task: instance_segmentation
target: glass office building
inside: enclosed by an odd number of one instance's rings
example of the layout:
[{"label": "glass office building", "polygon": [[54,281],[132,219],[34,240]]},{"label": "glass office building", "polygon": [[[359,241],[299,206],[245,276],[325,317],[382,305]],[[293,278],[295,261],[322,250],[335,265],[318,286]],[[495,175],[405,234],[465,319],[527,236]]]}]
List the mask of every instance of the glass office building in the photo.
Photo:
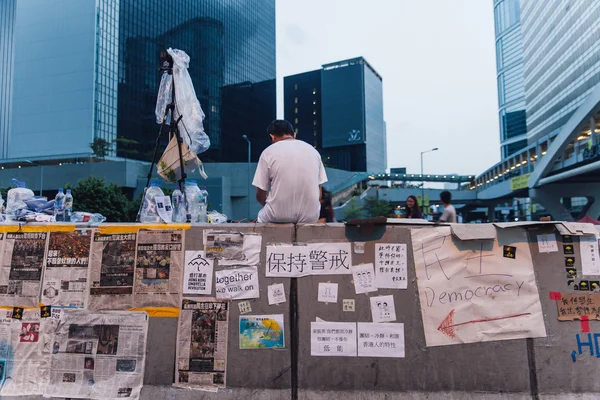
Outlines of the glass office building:
[{"label": "glass office building", "polygon": [[523,46],[520,17],[520,9],[519,0],[494,0],[494,13],[496,49],[498,96],[501,151],[501,155],[503,159],[525,147],[527,143],[527,135],[525,101]]},{"label": "glass office building", "polygon": [[[206,115],[205,129],[212,142],[211,149],[200,157],[206,161],[246,161],[247,155],[234,160],[222,144],[237,140],[242,149],[247,145],[241,136],[265,134],[266,124],[276,117],[275,62],[275,0],[257,0],[250,2],[214,0],[191,1],[187,0],[61,0],[59,8],[55,0],[18,0],[16,4],[14,71],[11,129],[9,135],[0,130],[0,155],[5,159],[36,159],[89,157],[91,152],[90,144],[96,137],[114,143],[109,154],[148,161],[152,156],[159,127],[155,121],[154,112],[160,77],[159,53],[170,47],[185,50],[191,58],[189,70],[197,96]],[[257,110],[245,107],[252,95],[260,93],[261,116],[256,116]],[[225,122],[224,115],[238,115],[236,125]],[[251,91],[238,89],[239,99],[234,93],[233,86],[257,87]],[[11,40],[4,33],[0,39],[0,51]],[[0,16],[1,23],[7,3],[3,1]],[[1,153],[2,143],[8,143],[8,151]],[[161,144],[165,146],[168,139],[166,134]],[[1,24],[2,33],[9,25]]]},{"label": "glass office building", "polygon": [[600,81],[600,26],[597,22],[600,18],[600,0],[572,0],[556,2],[550,2],[534,0],[523,0],[521,5],[525,66],[524,73],[527,110],[527,132],[529,144],[555,136]]},{"label": "glass office building", "polygon": [[0,2],[0,157],[6,157],[8,150],[8,139],[10,128],[10,116],[12,108],[12,95],[13,77],[14,71],[13,67],[14,57],[14,32],[16,9],[16,0],[5,0]]},{"label": "glass office building", "polygon": [[284,110],[286,119],[293,123],[298,131],[298,137],[310,143],[319,150],[326,164],[331,167],[351,171],[384,172],[387,167],[386,140],[386,133],[383,110],[382,78],[363,57],[323,65],[321,70],[284,77]]}]

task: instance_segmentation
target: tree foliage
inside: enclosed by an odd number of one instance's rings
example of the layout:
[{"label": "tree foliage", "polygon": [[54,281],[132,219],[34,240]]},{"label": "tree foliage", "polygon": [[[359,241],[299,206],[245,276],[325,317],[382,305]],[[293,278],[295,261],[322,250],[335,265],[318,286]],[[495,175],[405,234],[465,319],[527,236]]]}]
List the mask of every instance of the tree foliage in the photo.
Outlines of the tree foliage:
[{"label": "tree foliage", "polygon": [[389,201],[377,199],[373,197],[367,197],[364,199],[365,205],[365,211],[369,217],[388,217],[392,212],[392,206]]},{"label": "tree foliage", "polygon": [[104,159],[108,154],[111,148],[112,143],[102,138],[96,137],[89,145],[92,150],[93,154],[97,157]]},{"label": "tree foliage", "polygon": [[[78,182],[77,186],[71,187],[67,184],[67,188],[71,189],[74,200],[73,210],[94,213],[99,213],[106,217],[108,222],[132,222],[135,218],[131,219],[131,212],[132,204],[123,193],[119,187],[113,183],[107,184],[103,178],[98,178],[92,176]],[[136,208],[135,214],[138,213]]]},{"label": "tree foliage", "polygon": [[344,213],[345,215],[345,220],[349,220],[358,218],[362,217],[363,213],[363,209],[359,206],[356,198],[352,198],[348,204],[347,208]]}]

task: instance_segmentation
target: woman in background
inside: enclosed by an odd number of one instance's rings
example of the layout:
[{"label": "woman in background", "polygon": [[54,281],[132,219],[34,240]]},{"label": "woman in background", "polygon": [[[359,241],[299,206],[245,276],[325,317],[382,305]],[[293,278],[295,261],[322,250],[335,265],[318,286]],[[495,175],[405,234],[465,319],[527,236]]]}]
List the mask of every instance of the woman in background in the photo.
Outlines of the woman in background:
[{"label": "woman in background", "polygon": [[406,218],[417,219],[423,219],[423,216],[420,208],[418,203],[418,199],[414,196],[412,195],[407,198],[406,203]]}]

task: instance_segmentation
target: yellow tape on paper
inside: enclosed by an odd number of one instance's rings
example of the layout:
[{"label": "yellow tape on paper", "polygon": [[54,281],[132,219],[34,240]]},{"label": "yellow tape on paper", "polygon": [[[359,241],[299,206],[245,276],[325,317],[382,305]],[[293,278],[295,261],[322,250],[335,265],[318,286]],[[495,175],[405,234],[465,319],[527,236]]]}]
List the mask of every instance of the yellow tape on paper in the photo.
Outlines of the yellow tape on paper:
[{"label": "yellow tape on paper", "polygon": [[138,308],[130,308],[129,311],[145,311],[149,317],[156,317],[177,318],[179,315],[179,308],[173,307],[142,307]]},{"label": "yellow tape on paper", "polygon": [[140,229],[153,230],[189,230],[192,224],[117,224],[113,225],[107,224],[109,225],[99,225],[98,228],[100,234],[116,234],[137,233]]},{"label": "yellow tape on paper", "polygon": [[25,232],[23,233],[40,232],[74,232],[76,225],[74,224],[53,224],[35,225],[24,224],[20,225],[0,225],[0,232],[4,233]]}]

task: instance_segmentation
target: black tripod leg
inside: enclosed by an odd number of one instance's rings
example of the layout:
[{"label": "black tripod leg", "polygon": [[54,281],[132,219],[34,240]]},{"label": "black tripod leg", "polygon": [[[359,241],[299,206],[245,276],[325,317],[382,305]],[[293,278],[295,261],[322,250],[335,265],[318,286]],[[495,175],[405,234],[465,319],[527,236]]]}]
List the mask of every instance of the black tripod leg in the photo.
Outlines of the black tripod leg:
[{"label": "black tripod leg", "polygon": [[185,187],[185,180],[187,176],[184,167],[184,163],[182,149],[183,142],[177,125],[182,118],[181,114],[177,120],[178,121],[172,121],[171,129],[171,133],[175,134],[177,139],[179,156],[180,170],[181,175],[179,180],[178,180],[180,191],[182,191],[184,197],[184,201],[186,209],[186,222],[191,222],[191,213],[189,209],[189,205],[187,199],[187,195],[184,189]]},{"label": "black tripod leg", "polygon": [[[156,163],[156,159],[158,152],[160,141],[162,134],[166,121],[166,114],[160,127],[156,140],[154,152],[152,160],[147,177],[147,181],[145,187],[143,191],[142,200],[136,217],[136,221],[140,223],[141,214],[147,189],[149,187],[153,171],[154,166]],[[168,108],[167,111],[168,114]]]}]

